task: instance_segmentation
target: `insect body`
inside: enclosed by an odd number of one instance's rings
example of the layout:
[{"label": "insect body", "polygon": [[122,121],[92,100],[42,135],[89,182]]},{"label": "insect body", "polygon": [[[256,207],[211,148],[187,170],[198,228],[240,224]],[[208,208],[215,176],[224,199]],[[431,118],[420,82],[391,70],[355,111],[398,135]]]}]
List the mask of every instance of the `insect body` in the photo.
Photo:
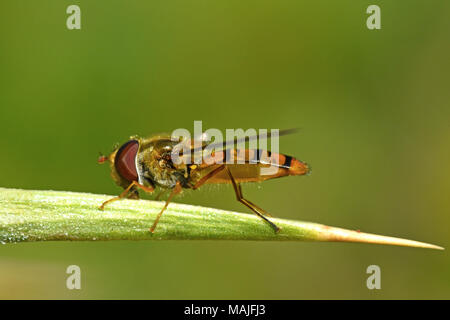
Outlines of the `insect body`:
[{"label": "insect body", "polygon": [[[184,189],[197,189],[206,184],[214,184],[223,183],[232,184],[238,201],[242,203],[268,223],[278,232],[280,228],[267,218],[270,214],[252,202],[244,198],[241,188],[241,183],[248,182],[256,182],[286,176],[304,175],[310,172],[309,166],[305,163],[289,156],[259,149],[216,148],[211,154],[211,158],[198,164],[186,162],[177,163],[173,161],[172,153],[180,141],[173,141],[170,136],[155,136],[148,138],[131,137],[129,141],[117,148],[107,157],[101,156],[97,162],[102,163],[109,161],[111,169],[111,174],[116,183],[125,189],[120,195],[105,202],[99,208],[103,210],[108,203],[124,198],[139,198],[139,189],[152,194],[158,186],[162,191],[172,190],[164,206],[156,218],[150,230],[153,233],[162,214],[174,196],[180,193]],[[191,155],[198,151],[191,146]],[[267,172],[262,171],[272,168],[277,169]],[[291,133],[286,130],[283,134]],[[255,136],[248,139],[259,138]],[[220,146],[230,145],[225,143]],[[199,151],[204,149],[203,145]],[[183,153],[184,157],[189,156]]]}]

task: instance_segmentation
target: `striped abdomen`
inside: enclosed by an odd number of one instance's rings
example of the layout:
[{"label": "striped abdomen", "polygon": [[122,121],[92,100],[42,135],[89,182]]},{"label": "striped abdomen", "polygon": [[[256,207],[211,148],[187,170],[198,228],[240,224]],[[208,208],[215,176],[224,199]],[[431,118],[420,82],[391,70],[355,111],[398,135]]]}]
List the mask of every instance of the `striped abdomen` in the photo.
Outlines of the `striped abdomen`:
[{"label": "striped abdomen", "polygon": [[[263,181],[269,179],[286,176],[297,175],[304,175],[310,172],[309,165],[290,156],[271,152],[266,150],[258,149],[243,149],[239,150],[231,149],[217,152],[211,154],[211,159],[207,159],[200,167],[207,168],[216,167],[222,163],[228,165],[233,175],[238,182],[246,182]],[[229,182],[229,178],[225,172],[221,172],[207,181],[210,183],[224,183]]]}]

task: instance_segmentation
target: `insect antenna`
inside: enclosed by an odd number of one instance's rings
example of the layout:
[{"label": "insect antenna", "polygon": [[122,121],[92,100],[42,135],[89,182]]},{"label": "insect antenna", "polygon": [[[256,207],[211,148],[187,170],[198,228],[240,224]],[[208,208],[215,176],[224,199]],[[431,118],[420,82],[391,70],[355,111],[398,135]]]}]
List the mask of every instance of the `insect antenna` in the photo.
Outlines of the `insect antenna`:
[{"label": "insect antenna", "polygon": [[99,156],[98,161],[97,159],[98,164],[102,164],[107,161],[108,161],[108,157],[104,155],[100,152],[99,151]]}]

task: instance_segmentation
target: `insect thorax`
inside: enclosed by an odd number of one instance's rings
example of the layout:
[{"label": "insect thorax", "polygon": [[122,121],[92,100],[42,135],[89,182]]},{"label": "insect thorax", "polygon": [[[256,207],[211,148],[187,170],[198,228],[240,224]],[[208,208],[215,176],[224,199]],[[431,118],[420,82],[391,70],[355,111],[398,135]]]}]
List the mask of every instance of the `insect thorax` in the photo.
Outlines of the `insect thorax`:
[{"label": "insect thorax", "polygon": [[171,153],[172,149],[171,145],[166,144],[162,145],[158,145],[151,146],[140,151],[137,161],[139,172],[139,177],[142,183],[147,185],[158,186],[165,188],[171,188],[175,187],[176,183],[180,182],[182,186],[187,184],[187,180],[185,176],[185,170],[176,168],[173,164],[171,158]]}]

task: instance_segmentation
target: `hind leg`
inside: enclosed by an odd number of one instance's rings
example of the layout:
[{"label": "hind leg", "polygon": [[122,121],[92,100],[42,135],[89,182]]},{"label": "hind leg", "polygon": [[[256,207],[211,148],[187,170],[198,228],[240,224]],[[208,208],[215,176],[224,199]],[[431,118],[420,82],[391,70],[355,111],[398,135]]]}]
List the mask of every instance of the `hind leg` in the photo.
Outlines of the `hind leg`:
[{"label": "hind leg", "polygon": [[240,184],[236,182],[230,171],[228,167],[226,167],[226,170],[231,181],[238,201],[242,203],[249,208],[257,215],[269,224],[270,224],[273,229],[277,232],[281,230],[278,226],[265,217],[265,215],[269,215],[265,210],[261,209],[261,208],[250,201],[245,199],[243,196]]}]

